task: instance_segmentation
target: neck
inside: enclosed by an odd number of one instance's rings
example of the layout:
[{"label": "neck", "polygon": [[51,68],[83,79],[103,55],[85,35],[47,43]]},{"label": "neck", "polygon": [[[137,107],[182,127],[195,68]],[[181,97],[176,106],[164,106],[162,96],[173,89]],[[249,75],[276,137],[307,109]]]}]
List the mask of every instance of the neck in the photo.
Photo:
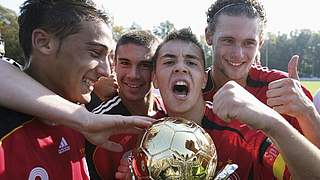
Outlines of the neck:
[{"label": "neck", "polygon": [[231,79],[223,72],[221,70],[212,68],[211,74],[210,75],[214,85],[214,90],[217,91],[227,82],[232,80],[236,82],[243,87],[247,86],[246,85],[246,81],[247,77],[240,79]]},{"label": "neck", "polygon": [[145,96],[142,100],[131,101],[127,100],[120,94],[122,101],[125,106],[129,111],[132,115],[133,115],[151,116],[155,114],[154,105],[154,97],[151,92],[149,94]]},{"label": "neck", "polygon": [[[54,84],[54,80],[53,82],[50,78],[50,74],[44,72],[50,72],[46,70],[47,66],[43,65],[40,64],[42,63],[31,63],[29,67],[25,71],[25,73],[32,77],[35,80],[50,90],[57,94],[61,96],[63,96],[63,94],[61,90],[57,89],[57,88]],[[31,61],[35,61],[34,59]]]},{"label": "neck", "polygon": [[[56,74],[51,74],[54,72],[53,68],[56,68],[49,62],[51,62],[50,57],[46,56],[44,57],[32,58],[30,65],[25,71],[25,73],[26,73],[45,87],[56,94],[72,102],[77,103],[76,101],[72,99],[69,95],[64,92],[64,89],[60,88],[59,83],[60,82],[56,80]],[[45,60],[42,59],[47,59]]]},{"label": "neck", "polygon": [[181,117],[191,121],[195,122],[199,125],[201,126],[201,124],[204,114],[205,106],[205,102],[201,95],[201,98],[196,105],[191,108],[190,109],[189,111],[180,113],[181,112],[170,112],[168,109],[168,115],[171,117]]}]

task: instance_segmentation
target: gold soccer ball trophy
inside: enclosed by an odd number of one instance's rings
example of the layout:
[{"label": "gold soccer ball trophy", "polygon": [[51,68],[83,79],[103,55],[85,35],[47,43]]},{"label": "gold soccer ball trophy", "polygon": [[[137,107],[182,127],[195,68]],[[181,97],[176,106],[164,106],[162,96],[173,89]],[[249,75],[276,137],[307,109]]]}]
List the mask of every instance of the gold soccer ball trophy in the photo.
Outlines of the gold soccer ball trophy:
[{"label": "gold soccer ball trophy", "polygon": [[160,180],[164,179],[168,180],[202,180],[213,179],[213,178],[217,163],[217,156],[215,147],[212,139],[200,126],[193,122],[182,118],[174,118],[168,117],[166,118],[162,118],[147,129],[138,142],[137,146],[133,151],[131,157],[129,157],[130,167],[132,175],[132,178],[138,180],[143,179]]}]

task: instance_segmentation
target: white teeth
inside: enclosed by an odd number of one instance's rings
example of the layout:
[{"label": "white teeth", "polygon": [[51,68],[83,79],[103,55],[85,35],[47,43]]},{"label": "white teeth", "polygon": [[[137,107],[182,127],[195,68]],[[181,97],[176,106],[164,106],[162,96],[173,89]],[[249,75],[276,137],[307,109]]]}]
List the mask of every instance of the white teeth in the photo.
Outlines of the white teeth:
[{"label": "white teeth", "polygon": [[233,66],[239,66],[243,63],[234,63],[229,61],[227,62]]},{"label": "white teeth", "polygon": [[85,82],[88,87],[89,90],[92,91],[93,91],[94,87],[94,82],[88,79],[84,79],[83,82]]},{"label": "white teeth", "polygon": [[138,88],[140,86],[136,85],[133,85],[127,84],[128,87],[133,88]]},{"label": "white teeth", "polygon": [[187,85],[187,83],[183,81],[178,81],[174,84],[177,85]]}]

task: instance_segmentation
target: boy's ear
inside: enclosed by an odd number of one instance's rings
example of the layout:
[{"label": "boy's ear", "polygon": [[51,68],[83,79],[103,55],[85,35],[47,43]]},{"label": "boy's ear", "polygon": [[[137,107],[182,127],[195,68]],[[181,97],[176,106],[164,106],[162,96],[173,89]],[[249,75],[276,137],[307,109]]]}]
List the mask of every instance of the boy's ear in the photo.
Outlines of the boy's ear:
[{"label": "boy's ear", "polygon": [[35,29],[32,33],[32,43],[33,49],[35,49],[44,54],[48,55],[54,53],[55,53],[58,48],[59,44],[56,38],[55,38],[50,34],[49,34],[45,31],[41,29]]},{"label": "boy's ear", "polygon": [[152,81],[154,88],[158,89],[158,84],[157,86],[158,82],[157,84],[157,79],[155,75],[155,72],[152,72]]},{"label": "boy's ear", "polygon": [[263,46],[264,44],[264,39],[262,38],[260,38],[259,47],[260,50]]},{"label": "boy's ear", "polygon": [[208,26],[205,28],[205,36],[207,44],[210,46],[213,44],[213,38],[212,40],[213,34],[213,33],[209,31]]},{"label": "boy's ear", "polygon": [[202,89],[205,89],[207,83],[208,77],[208,72],[205,72],[204,75],[203,80]]}]

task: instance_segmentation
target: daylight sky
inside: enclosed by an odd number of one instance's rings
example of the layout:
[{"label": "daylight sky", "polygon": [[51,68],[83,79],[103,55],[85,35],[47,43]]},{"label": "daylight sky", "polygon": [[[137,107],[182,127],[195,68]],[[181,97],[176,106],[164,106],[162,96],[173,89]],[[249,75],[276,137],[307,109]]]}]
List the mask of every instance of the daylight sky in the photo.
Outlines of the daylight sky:
[{"label": "daylight sky", "polygon": [[[206,17],[205,12],[213,0],[94,0],[107,10],[114,16],[116,25],[121,25],[125,27],[130,27],[133,22],[134,22],[141,26],[142,28],[151,30],[154,26],[158,26],[163,21],[168,20],[174,24],[176,28],[180,28],[190,26],[195,33],[202,36],[206,23]],[[320,11],[318,6],[319,2],[318,0],[262,0],[266,8],[268,19],[268,28],[267,30],[275,33],[279,32],[286,33],[296,29],[310,29],[316,31],[320,31],[320,22],[316,19],[320,17]],[[24,0],[0,0],[1,5],[13,10],[18,13],[19,7]]]}]

